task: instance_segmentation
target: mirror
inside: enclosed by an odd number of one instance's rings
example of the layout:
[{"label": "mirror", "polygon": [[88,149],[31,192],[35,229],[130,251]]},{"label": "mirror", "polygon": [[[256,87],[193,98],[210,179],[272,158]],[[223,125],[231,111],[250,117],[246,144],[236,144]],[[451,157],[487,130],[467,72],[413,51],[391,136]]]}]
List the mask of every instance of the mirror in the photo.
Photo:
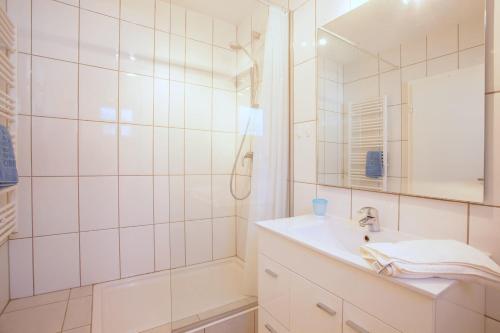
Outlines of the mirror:
[{"label": "mirror", "polygon": [[485,78],[485,6],[481,0],[371,0],[319,28],[317,35],[318,63],[317,79],[318,91],[318,184],[476,202],[482,202],[484,190]]}]

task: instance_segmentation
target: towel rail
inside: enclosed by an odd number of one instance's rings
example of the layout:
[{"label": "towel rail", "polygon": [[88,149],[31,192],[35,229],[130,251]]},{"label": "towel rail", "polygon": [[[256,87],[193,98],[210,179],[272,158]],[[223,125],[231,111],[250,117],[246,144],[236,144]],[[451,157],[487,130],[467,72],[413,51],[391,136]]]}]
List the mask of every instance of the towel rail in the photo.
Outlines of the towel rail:
[{"label": "towel rail", "polygon": [[[0,81],[5,83],[0,91],[0,123],[7,127],[16,154],[17,132],[17,128],[16,124],[17,116],[17,101],[14,94],[17,82],[17,71],[14,51],[16,48],[16,31],[15,26],[10,20],[4,11],[0,9]],[[17,191],[18,185],[0,188],[0,245],[6,242],[9,238],[11,234],[17,231]]]}]

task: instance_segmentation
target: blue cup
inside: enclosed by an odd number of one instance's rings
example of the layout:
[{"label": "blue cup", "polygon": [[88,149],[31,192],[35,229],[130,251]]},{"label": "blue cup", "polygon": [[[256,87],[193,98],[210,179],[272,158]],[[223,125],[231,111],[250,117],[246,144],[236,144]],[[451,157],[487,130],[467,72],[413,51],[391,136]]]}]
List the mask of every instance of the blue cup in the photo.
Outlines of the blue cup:
[{"label": "blue cup", "polygon": [[320,198],[316,198],[312,200],[314,214],[317,216],[325,216],[327,208],[328,200]]}]

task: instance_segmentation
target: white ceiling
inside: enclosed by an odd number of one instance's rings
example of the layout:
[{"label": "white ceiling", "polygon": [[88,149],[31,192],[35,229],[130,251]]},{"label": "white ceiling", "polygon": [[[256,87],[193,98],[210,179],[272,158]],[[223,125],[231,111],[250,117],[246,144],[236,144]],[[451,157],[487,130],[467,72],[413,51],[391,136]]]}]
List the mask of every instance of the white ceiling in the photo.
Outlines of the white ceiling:
[{"label": "white ceiling", "polygon": [[172,3],[209,15],[234,24],[240,24],[245,18],[249,17],[259,2],[256,0],[172,0]]}]

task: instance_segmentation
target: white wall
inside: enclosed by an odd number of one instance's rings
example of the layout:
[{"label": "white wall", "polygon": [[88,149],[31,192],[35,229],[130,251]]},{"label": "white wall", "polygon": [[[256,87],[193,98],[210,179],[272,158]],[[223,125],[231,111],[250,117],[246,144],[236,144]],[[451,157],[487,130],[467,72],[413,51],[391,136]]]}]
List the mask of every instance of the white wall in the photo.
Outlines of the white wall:
[{"label": "white wall", "polygon": [[9,248],[8,241],[0,247],[0,314],[4,308],[7,304],[10,298],[9,289],[9,257],[8,259]]},{"label": "white wall", "polygon": [[[379,209],[382,222],[388,227],[433,238],[441,237],[459,239],[491,253],[500,253],[500,182],[500,93],[500,73],[495,65],[500,59],[500,52],[493,52],[500,42],[500,25],[500,6],[494,6],[494,1],[488,0],[489,13],[486,46],[487,53],[486,120],[487,124],[486,133],[487,138],[486,159],[487,201],[493,205],[483,205],[418,198],[404,196],[320,186],[316,182],[316,159],[311,157],[311,151],[316,151],[316,139],[299,134],[308,128],[315,129],[317,124],[316,113],[316,99],[310,99],[310,104],[299,108],[294,107],[294,172],[301,175],[299,179],[294,178],[294,214],[299,215],[311,212],[311,199],[317,196],[326,197],[329,201],[329,211],[334,214],[350,217],[362,206],[373,206]],[[302,70],[308,63],[316,61],[314,37],[316,27],[324,24],[358,5],[360,1],[351,0],[311,0],[302,2],[294,11],[294,90],[315,95],[317,90],[311,91],[308,87],[316,87],[316,73],[306,73]],[[486,308],[488,319],[488,327],[493,333],[500,324],[492,319],[500,320],[500,293],[489,289],[486,294]],[[311,66],[309,71],[316,71],[316,66]],[[495,260],[500,261],[500,256],[494,255]]]},{"label": "white wall", "polygon": [[[8,12],[19,28],[19,112],[20,232],[10,245],[11,295],[15,298],[199,263],[236,255],[236,205],[229,193],[229,180],[235,147],[237,54],[228,47],[237,37],[237,26],[173,5],[167,0],[92,1],[8,0]],[[250,32],[240,31],[238,37],[249,36]]]}]

